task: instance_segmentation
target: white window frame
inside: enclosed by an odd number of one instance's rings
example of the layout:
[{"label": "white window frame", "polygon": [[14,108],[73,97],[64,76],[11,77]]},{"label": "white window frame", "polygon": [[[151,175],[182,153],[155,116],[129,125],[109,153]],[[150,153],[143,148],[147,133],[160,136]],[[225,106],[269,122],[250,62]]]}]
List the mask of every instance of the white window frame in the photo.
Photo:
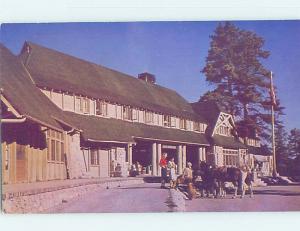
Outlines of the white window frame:
[{"label": "white window frame", "polygon": [[97,100],[96,103],[95,114],[98,116],[107,116],[108,112],[108,106],[107,102],[106,102],[102,100]]}]

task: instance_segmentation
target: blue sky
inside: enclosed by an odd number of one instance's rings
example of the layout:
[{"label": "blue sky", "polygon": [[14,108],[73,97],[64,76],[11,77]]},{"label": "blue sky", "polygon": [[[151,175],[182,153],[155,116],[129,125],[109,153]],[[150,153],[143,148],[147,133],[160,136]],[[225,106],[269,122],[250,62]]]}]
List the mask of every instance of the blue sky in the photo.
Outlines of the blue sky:
[{"label": "blue sky", "polygon": [[[219,22],[133,22],[131,23],[69,23],[47,24],[2,24],[0,38],[2,43],[11,50],[14,54],[18,54],[23,44],[26,40],[76,56],[117,70],[135,76],[142,72],[147,71],[156,75],[157,83],[177,91],[191,102],[197,101],[201,95],[211,88],[206,82],[204,76],[200,71],[204,67],[210,41],[209,37]],[[265,39],[265,49],[271,51],[271,56],[264,63],[267,68],[273,71],[275,75],[274,82],[278,89],[278,96],[285,107],[285,115],[283,119],[288,130],[295,127],[300,128],[300,70],[299,66],[300,54],[300,21],[236,21],[235,24],[240,28],[253,31]]]}]

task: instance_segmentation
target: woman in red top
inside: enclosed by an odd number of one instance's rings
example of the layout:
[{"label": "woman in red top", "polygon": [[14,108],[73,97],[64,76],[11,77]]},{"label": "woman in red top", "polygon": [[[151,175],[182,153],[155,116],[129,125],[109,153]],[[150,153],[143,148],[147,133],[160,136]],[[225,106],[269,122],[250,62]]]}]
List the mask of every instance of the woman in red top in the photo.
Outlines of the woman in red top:
[{"label": "woman in red top", "polygon": [[167,177],[167,161],[166,156],[167,158],[167,153],[163,153],[159,164],[161,168],[161,188],[166,188],[165,185],[166,181],[168,180]]}]

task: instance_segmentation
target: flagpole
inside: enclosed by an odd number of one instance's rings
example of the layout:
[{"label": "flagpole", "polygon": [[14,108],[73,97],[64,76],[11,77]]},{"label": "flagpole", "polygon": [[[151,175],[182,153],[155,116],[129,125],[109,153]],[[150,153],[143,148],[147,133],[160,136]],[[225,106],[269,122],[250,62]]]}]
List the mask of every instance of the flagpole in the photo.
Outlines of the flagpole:
[{"label": "flagpole", "polygon": [[[272,98],[271,101],[272,101],[271,106],[271,114],[272,132],[272,144],[273,162],[273,176],[277,176],[278,175],[277,171],[276,160],[276,155],[275,138],[275,121],[274,108],[274,104],[277,102],[272,102],[276,99]],[[273,86],[273,82],[272,71],[271,72],[270,80],[271,88],[271,92],[272,90],[274,95],[275,94]]]}]

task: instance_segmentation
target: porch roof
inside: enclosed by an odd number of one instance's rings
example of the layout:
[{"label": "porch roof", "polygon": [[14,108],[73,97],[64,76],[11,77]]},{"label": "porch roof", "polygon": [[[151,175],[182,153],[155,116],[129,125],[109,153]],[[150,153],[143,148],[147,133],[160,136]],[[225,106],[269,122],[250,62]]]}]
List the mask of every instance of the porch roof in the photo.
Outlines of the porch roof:
[{"label": "porch roof", "polygon": [[225,148],[240,149],[247,149],[246,145],[245,145],[236,138],[234,137],[230,137],[218,135],[215,135],[210,138],[210,142],[213,146],[214,145],[220,146]]},{"label": "porch roof", "polygon": [[272,155],[272,154],[269,149],[265,146],[257,147],[249,146],[248,144],[247,149],[248,147],[248,153],[261,156],[268,156]]},{"label": "porch roof", "polygon": [[105,142],[135,142],[135,139],[142,139],[157,140],[174,142],[191,144],[200,145],[210,145],[206,138],[205,134],[192,132],[169,128],[165,128],[138,123],[126,121],[110,118],[106,118],[88,115],[82,115],[71,112],[65,112],[65,114],[68,119],[70,123],[75,124],[82,130],[83,139],[87,141],[90,140]]}]

